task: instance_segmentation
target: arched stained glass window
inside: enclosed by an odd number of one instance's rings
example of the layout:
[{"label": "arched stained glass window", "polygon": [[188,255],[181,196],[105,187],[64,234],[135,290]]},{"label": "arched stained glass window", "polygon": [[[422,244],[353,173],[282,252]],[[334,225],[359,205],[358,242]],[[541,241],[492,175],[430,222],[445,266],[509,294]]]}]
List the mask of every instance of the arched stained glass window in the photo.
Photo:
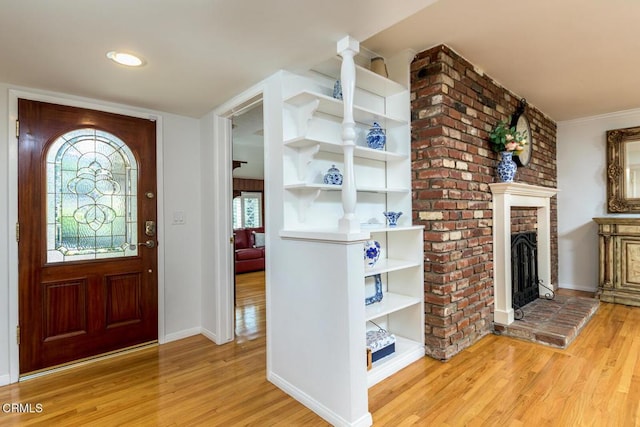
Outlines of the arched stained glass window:
[{"label": "arched stained glass window", "polygon": [[137,255],[137,162],[132,152],[123,141],[110,133],[90,128],[75,130],[62,135],[49,146],[47,153],[47,262],[61,262]]}]

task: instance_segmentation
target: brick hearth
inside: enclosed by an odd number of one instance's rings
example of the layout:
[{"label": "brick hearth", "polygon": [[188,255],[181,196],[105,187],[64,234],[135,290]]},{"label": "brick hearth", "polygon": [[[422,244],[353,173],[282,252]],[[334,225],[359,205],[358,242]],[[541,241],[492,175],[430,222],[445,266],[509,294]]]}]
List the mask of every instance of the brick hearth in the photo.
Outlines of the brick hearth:
[{"label": "brick hearth", "polygon": [[585,297],[560,295],[556,295],[555,300],[547,300],[541,297],[523,307],[524,316],[523,320],[518,320],[507,326],[494,323],[494,334],[509,336],[560,348],[566,348],[577,336],[582,329],[596,312],[599,306],[599,300]]}]

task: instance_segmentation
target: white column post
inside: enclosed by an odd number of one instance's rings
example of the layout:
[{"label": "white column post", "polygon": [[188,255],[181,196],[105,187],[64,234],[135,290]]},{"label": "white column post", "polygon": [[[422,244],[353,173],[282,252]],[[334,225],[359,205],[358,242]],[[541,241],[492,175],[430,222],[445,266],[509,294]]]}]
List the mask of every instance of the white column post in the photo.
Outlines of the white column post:
[{"label": "white column post", "polygon": [[494,321],[500,324],[507,325],[513,323],[514,319],[514,311],[512,305],[511,272],[511,244],[510,240],[511,236],[511,209],[510,194],[501,193],[494,194],[493,207],[493,253],[494,275],[494,299],[495,303],[494,312]]},{"label": "white column post", "polygon": [[355,214],[355,210],[357,198],[353,157],[354,153],[356,135],[355,130],[355,123],[353,115],[353,107],[355,87],[355,68],[354,57],[359,51],[359,42],[348,35],[337,43],[337,52],[342,57],[341,74],[341,80],[344,108],[342,127],[343,150],[344,156],[344,171],[342,189],[342,200],[344,215],[339,221],[339,231],[346,233],[356,233],[360,231],[360,224]]}]

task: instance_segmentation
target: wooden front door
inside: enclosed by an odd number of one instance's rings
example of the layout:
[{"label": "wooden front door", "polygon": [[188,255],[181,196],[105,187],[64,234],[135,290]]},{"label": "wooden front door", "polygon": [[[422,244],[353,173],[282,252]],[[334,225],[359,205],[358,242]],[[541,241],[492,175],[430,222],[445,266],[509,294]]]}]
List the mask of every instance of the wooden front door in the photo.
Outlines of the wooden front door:
[{"label": "wooden front door", "polygon": [[24,374],[143,343],[157,341],[158,319],[156,225],[156,125],[153,121],[96,111],[20,99],[18,105],[19,130],[18,155],[18,170],[20,373]]}]

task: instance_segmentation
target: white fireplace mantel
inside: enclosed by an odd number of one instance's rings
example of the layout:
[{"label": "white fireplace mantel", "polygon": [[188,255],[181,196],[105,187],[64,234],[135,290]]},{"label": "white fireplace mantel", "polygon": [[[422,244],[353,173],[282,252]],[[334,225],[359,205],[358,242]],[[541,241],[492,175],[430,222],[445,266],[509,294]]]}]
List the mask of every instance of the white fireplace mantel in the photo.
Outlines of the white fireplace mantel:
[{"label": "white fireplace mantel", "polygon": [[[514,311],[512,306],[511,249],[511,207],[522,207],[537,208],[537,234],[538,278],[547,286],[551,286],[550,198],[557,194],[557,189],[520,183],[489,183],[493,198],[493,252],[494,284],[494,322],[503,325],[508,325],[514,322]],[[545,290],[541,285],[539,289],[540,295],[544,295]]]}]

